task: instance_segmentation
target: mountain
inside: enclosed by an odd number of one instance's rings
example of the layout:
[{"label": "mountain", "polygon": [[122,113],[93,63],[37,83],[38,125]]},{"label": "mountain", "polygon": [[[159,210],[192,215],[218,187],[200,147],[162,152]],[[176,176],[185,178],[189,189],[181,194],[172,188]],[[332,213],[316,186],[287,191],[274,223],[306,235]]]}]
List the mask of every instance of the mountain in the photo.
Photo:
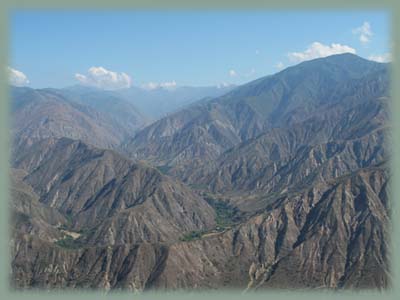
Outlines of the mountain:
[{"label": "mountain", "polygon": [[[57,139],[42,139],[15,159],[12,176],[13,214],[12,223],[13,271],[15,287],[58,286],[70,283],[75,286],[85,286],[88,282],[79,275],[78,266],[90,276],[101,276],[95,272],[118,279],[118,285],[122,285],[120,277],[125,277],[127,268],[132,264],[145,276],[157,271],[157,266],[165,256],[168,245],[177,241],[190,232],[213,229],[214,225],[214,211],[205,200],[201,198],[184,185],[163,175],[157,170],[144,165],[135,163],[110,150],[99,149],[81,142],[65,138]],[[117,272],[104,270],[103,262],[113,257],[114,262],[106,268],[122,268]],[[93,279],[90,286],[108,287],[100,284],[103,279]],[[59,271],[71,268],[63,279]]]},{"label": "mountain", "polygon": [[132,105],[124,100],[102,92],[90,92],[49,89],[37,89],[12,87],[11,91],[12,121],[12,135],[16,148],[29,146],[42,139],[52,137],[56,138],[65,137],[82,140],[93,145],[105,148],[115,148],[125,139],[133,134],[133,132],[145,124],[145,120]]},{"label": "mountain", "polygon": [[255,138],[240,144],[223,153],[215,160],[203,163],[195,168],[173,168],[170,173],[190,184],[200,186],[216,193],[233,195],[239,193],[242,199],[244,193],[256,194],[275,193],[309,184],[316,180],[323,181],[356,171],[361,168],[377,165],[386,160],[389,154],[388,117],[388,98],[379,98],[347,108],[341,104],[334,105],[325,111],[314,115],[306,120],[285,128],[273,128]]},{"label": "mountain", "polygon": [[[244,291],[273,288],[385,289],[391,287],[390,257],[391,174],[389,164],[391,153],[391,138],[388,65],[371,62],[348,53],[306,62],[236,88],[224,95],[211,99],[203,99],[142,129],[115,150],[103,149],[79,139],[41,136],[23,147],[15,148],[12,158],[12,238],[11,242],[12,264],[11,282],[15,288],[90,288],[137,291],[172,289],[238,288]],[[91,107],[90,97],[65,96],[69,103]]]},{"label": "mountain", "polygon": [[135,243],[143,241],[164,242],[172,241],[189,232],[214,227],[214,211],[205,201],[183,185],[162,174],[157,170],[131,161],[113,151],[94,148],[79,141],[63,138],[61,139],[46,139],[39,142],[15,160],[14,168],[24,170],[28,173],[23,179],[40,198],[40,202],[50,208],[56,209],[69,219],[69,229],[75,232],[83,231],[91,231],[90,235],[86,237],[97,244],[107,243],[118,244],[126,242]]},{"label": "mountain", "polygon": [[225,94],[234,88],[234,85],[230,85],[226,86],[207,86],[201,87],[183,86],[179,86],[172,88],[166,88],[160,87],[152,89],[147,89],[136,87],[132,87],[128,89],[123,89],[116,92],[130,102],[142,112],[151,119],[156,120],[164,116],[174,112],[197,101],[207,98],[213,98]]},{"label": "mountain", "polygon": [[386,172],[381,169],[365,170],[305,189],[295,194],[284,194],[266,210],[238,226],[223,233],[207,237],[193,242],[176,244],[171,247],[163,272],[153,283],[153,288],[233,287],[244,289],[282,288],[365,288],[370,289],[375,287],[386,288],[390,285],[389,264],[388,257],[390,249],[389,240],[388,214],[390,209],[386,187],[388,182]]},{"label": "mountain", "polygon": [[53,91],[61,95],[70,101],[76,103],[87,106],[101,113],[108,115],[113,122],[115,124],[130,135],[145,125],[150,122],[146,115],[139,108],[116,92],[81,86],[78,85],[57,90],[51,89]]},{"label": "mountain", "polygon": [[15,232],[23,232],[24,234],[36,236],[41,239],[53,242],[62,238],[62,233],[55,228],[67,223],[66,218],[57,210],[47,206],[40,202],[40,197],[34,192],[33,188],[24,182],[22,178],[28,174],[24,170],[12,169],[11,172],[11,196],[13,200],[11,204],[13,226],[12,230]]},{"label": "mountain", "polygon": [[365,170],[312,187],[291,195],[284,195],[266,210],[238,226],[221,233],[206,234],[200,239],[166,245],[145,243],[112,245],[101,247],[82,247],[75,249],[67,249],[42,240],[35,236],[22,234],[16,237],[12,247],[13,259],[12,283],[17,287],[58,288],[84,288],[123,289],[133,291],[182,288],[195,289],[231,287],[245,289],[282,288],[386,288],[390,286],[390,276],[388,272],[389,238],[388,217],[390,208],[386,191],[387,173],[380,168]]},{"label": "mountain", "polygon": [[156,165],[175,166],[192,168],[203,161],[212,161],[227,150],[241,143],[256,137],[271,128],[284,127],[296,124],[305,120],[313,114],[320,112],[335,104],[342,104],[347,107],[381,97],[388,97],[388,65],[365,60],[352,54],[342,54],[305,62],[286,69],[274,75],[265,77],[236,88],[223,96],[207,101],[196,103],[189,107],[162,119],[137,132],[131,140],[124,144],[124,151],[131,157],[139,159],[145,159]]}]

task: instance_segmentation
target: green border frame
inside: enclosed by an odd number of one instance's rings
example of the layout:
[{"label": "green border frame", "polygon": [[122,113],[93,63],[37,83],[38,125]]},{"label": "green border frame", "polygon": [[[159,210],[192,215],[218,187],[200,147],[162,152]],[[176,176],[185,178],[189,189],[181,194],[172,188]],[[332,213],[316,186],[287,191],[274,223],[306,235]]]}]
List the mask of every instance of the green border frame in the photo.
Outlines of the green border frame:
[{"label": "green border frame", "polygon": [[[400,195],[400,178],[400,83],[400,66],[400,62],[397,58],[400,51],[400,0],[333,0],[329,1],[317,0],[248,0],[244,1],[236,0],[200,0],[196,1],[168,0],[70,0],[0,0],[0,7],[0,118],[0,290],[0,298],[6,299],[58,299],[116,299],[201,299],[210,297],[217,299],[228,299],[232,300],[245,298],[254,299],[322,299],[377,299],[400,299],[400,260],[396,253],[400,255],[400,204],[395,195]],[[142,294],[136,294],[124,292],[115,292],[108,294],[101,292],[56,290],[51,292],[43,292],[35,290],[22,292],[12,291],[9,287],[9,279],[10,269],[9,258],[8,205],[9,195],[8,191],[9,123],[8,81],[6,69],[8,62],[8,19],[10,11],[19,9],[35,10],[42,9],[98,9],[102,10],[115,9],[142,9],[177,10],[181,9],[214,10],[319,10],[382,10],[391,11],[391,33],[393,45],[392,52],[393,60],[391,92],[391,109],[393,142],[392,173],[390,192],[392,204],[392,236],[391,265],[392,281],[391,288],[385,291],[367,290],[359,291],[343,290],[339,291],[325,290],[268,290],[244,293],[238,290],[189,292],[149,292]]]}]

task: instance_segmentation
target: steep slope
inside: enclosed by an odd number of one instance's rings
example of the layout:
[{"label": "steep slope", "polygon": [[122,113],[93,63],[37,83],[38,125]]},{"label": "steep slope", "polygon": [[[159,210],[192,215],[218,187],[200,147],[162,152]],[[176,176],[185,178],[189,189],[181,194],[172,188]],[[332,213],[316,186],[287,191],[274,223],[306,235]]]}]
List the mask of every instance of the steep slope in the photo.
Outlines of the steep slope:
[{"label": "steep slope", "polygon": [[[38,140],[14,153],[14,210],[16,214],[12,244],[12,281],[15,287],[127,289],[133,291],[156,289],[195,289],[233,287],[243,289],[282,288],[390,288],[390,211],[389,178],[390,136],[387,65],[366,61],[353,55],[346,54],[306,62],[240,87],[225,95],[212,100],[204,100],[143,129],[123,148],[133,157],[146,160],[159,166],[157,170],[142,162],[133,161],[111,150],[100,149],[77,140],[52,138]],[[161,171],[175,177],[163,175]]]},{"label": "steep slope", "polygon": [[387,158],[389,145],[387,128],[388,120],[387,110],[388,100],[384,98],[380,98],[356,105],[349,109],[341,104],[333,105],[328,109],[315,115],[304,121],[285,128],[275,128],[251,140],[244,142],[222,154],[217,160],[204,163],[196,168],[190,169],[173,168],[170,172],[176,176],[183,178],[187,183],[209,189],[214,192],[225,193],[232,191],[243,192],[275,192],[304,184],[319,176],[321,180],[332,178],[369,166],[379,164]]},{"label": "steep slope", "polygon": [[31,235],[18,234],[15,238],[11,249],[12,255],[12,267],[13,271],[11,280],[13,287],[18,289],[27,288],[37,288],[51,290],[56,288],[85,289],[99,289],[103,290],[116,289],[122,289],[132,291],[141,291],[148,280],[159,268],[166,256],[166,246],[146,243],[131,245],[127,244],[101,247],[90,247],[75,249],[67,249],[39,239]]},{"label": "steep slope", "polygon": [[283,195],[264,212],[251,218],[240,226],[222,233],[191,242],[174,244],[169,250],[169,255],[162,274],[150,286],[156,288],[230,287],[255,289],[268,287],[279,288],[336,288],[340,287],[361,288],[388,287],[390,280],[388,272],[389,236],[388,218],[390,207],[388,203],[387,186],[387,175],[384,170],[372,169],[357,172],[351,175],[292,194]]},{"label": "steep slope", "polygon": [[212,100],[197,104],[160,120],[138,132],[132,140],[126,144],[124,148],[127,154],[132,157],[147,160],[157,165],[179,166],[186,165],[190,168],[202,161],[213,160],[228,149],[244,141],[254,138],[263,132],[272,128],[289,126],[309,118],[315,112],[323,110],[333,104],[340,103],[350,106],[365,101],[388,95],[388,73],[386,65],[368,61],[351,54],[343,54],[315,60],[302,63],[271,76],[265,77],[241,86],[222,96]]},{"label": "steep slope", "polygon": [[119,246],[65,250],[31,236],[22,236],[17,239],[13,251],[13,282],[18,287],[38,287],[47,288],[60,287],[121,288],[132,290],[190,288],[212,288],[231,287],[247,289],[274,288],[338,288],[342,287],[361,288],[384,288],[390,285],[390,276],[388,272],[389,238],[388,217],[390,209],[387,192],[388,176],[385,170],[376,168],[361,170],[350,175],[291,194],[285,194],[262,213],[256,215],[242,224],[222,233],[205,235],[201,239],[188,242],[178,242],[169,246],[142,243],[138,245],[125,244]]},{"label": "steep slope", "polygon": [[[80,97],[86,100],[78,102],[76,98],[67,98],[60,90],[48,89],[36,90],[28,88],[17,88],[13,87],[11,91],[13,122],[11,125],[12,129],[12,136],[14,140],[14,148],[19,148],[28,147],[39,140],[52,137],[56,138],[65,137],[82,140],[93,145],[105,148],[114,148],[120,144],[124,139],[133,134],[134,128],[140,127],[143,123],[133,109],[127,109],[123,103],[114,99],[111,99],[106,95],[89,100],[83,95]],[[122,110],[125,115],[122,115]]]},{"label": "steep slope", "polygon": [[86,106],[99,112],[107,116],[111,121],[115,128],[122,131],[126,137],[131,137],[134,132],[146,125],[149,121],[145,114],[130,101],[121,96],[117,91],[109,91],[81,86],[74,86],[69,88],[57,89],[46,89],[62,96],[69,101],[73,103],[77,103]]},{"label": "steep slope", "polygon": [[18,232],[36,236],[41,239],[52,242],[62,238],[63,234],[57,228],[63,225],[67,224],[67,220],[60,212],[53,208],[50,208],[40,202],[38,196],[29,185],[23,182],[22,178],[27,175],[25,171],[21,170],[11,169],[11,188],[10,190],[12,199],[11,206],[11,229],[13,233]]},{"label": "steep slope", "polygon": [[87,145],[82,142],[64,138],[43,140],[33,146],[23,155],[15,160],[15,166],[28,172],[23,181],[31,185],[40,198],[41,203],[58,210],[70,219],[70,230],[88,232],[87,236],[82,236],[82,240],[86,238],[97,245],[104,243],[109,244],[134,243],[145,241],[159,242],[157,241],[170,242],[176,240],[184,234],[191,231],[206,229],[214,226],[214,211],[206,202],[185,186],[163,175],[155,169],[131,161],[112,151],[98,149]]}]

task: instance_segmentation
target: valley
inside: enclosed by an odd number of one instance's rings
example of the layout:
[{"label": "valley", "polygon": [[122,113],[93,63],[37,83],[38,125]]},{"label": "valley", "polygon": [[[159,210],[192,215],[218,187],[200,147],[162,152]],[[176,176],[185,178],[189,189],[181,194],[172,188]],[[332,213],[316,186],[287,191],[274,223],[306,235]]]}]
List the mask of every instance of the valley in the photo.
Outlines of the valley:
[{"label": "valley", "polygon": [[[306,61],[242,85],[219,88],[186,88],[176,92],[159,90],[150,92],[136,90],[106,91],[77,86],[63,89],[38,89],[11,87],[12,122],[10,132],[12,139],[10,185],[12,286],[17,289],[87,288],[91,289],[136,291],[185,289],[190,290],[238,288],[244,291],[274,288],[385,289],[391,286],[390,261],[390,163],[391,135],[390,126],[389,65],[364,59],[354,54],[344,53]],[[144,107],[149,98],[159,104],[164,98],[177,100],[169,106]]]}]

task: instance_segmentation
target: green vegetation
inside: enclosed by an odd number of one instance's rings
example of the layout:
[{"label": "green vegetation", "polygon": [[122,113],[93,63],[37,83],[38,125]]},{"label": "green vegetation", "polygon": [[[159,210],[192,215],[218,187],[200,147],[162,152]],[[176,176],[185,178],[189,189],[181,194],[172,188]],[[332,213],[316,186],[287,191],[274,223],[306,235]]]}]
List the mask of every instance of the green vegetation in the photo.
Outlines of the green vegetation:
[{"label": "green vegetation", "polygon": [[71,236],[67,235],[62,239],[57,241],[54,243],[60,247],[70,249],[77,249],[83,247],[83,243],[80,241],[76,239],[73,239]]},{"label": "green vegetation", "polygon": [[166,165],[162,165],[164,166],[157,166],[156,168],[163,174],[168,174],[169,170],[173,167]]},{"label": "green vegetation", "polygon": [[203,197],[209,204],[209,205],[213,207],[216,213],[216,219],[215,217],[216,225],[212,230],[206,231],[192,231],[186,234],[178,240],[182,241],[187,242],[200,239],[206,234],[222,232],[230,228],[240,222],[239,210],[231,205],[225,201],[220,199],[217,199],[208,194]]},{"label": "green vegetation", "polygon": [[62,225],[58,226],[58,229],[61,230],[69,230],[69,226],[68,226],[64,224],[60,224]]},{"label": "green vegetation", "polygon": [[189,187],[196,190],[202,190],[207,189],[207,185],[203,184],[189,184]]},{"label": "green vegetation", "polygon": [[240,221],[239,210],[223,200],[214,198],[208,195],[204,198],[214,209],[216,213],[216,218],[215,220],[217,225],[216,228],[217,231],[223,231],[228,228],[236,224]]},{"label": "green vegetation", "polygon": [[67,221],[70,226],[73,222],[73,216],[71,211],[68,211],[65,215]]},{"label": "green vegetation", "polygon": [[[82,248],[85,244],[84,239],[85,241],[85,237],[89,236],[94,233],[96,229],[94,228],[84,228],[78,231],[72,231],[72,233],[76,233],[81,235],[75,238],[74,238],[69,234],[64,232],[64,238],[59,240],[55,242],[55,244],[63,248],[72,249]],[[71,227],[67,225],[63,224],[58,227],[59,230],[64,231],[71,231]]]},{"label": "green vegetation", "polygon": [[64,224],[59,225],[58,228],[60,230],[70,230],[72,226],[73,222],[73,217],[71,212],[68,212],[64,214],[65,220],[66,218],[66,223]]},{"label": "green vegetation", "polygon": [[96,230],[96,228],[84,228],[76,232],[82,235],[83,236],[88,236],[94,234]]},{"label": "green vegetation", "polygon": [[205,232],[203,231],[191,231],[191,232],[187,234],[180,238],[180,241],[184,241],[186,242],[195,240],[200,239]]},{"label": "green vegetation", "polygon": [[236,209],[230,206],[226,203],[222,201],[218,201],[220,202],[216,202],[214,207],[217,215],[216,220],[217,226],[224,228],[232,226],[235,222]]}]

